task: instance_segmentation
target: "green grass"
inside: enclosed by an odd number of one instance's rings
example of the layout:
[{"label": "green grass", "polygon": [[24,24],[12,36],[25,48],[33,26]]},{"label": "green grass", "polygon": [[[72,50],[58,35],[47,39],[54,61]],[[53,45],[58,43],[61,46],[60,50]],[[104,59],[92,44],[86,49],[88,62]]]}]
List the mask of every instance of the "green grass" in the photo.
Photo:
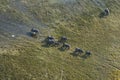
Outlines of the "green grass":
[{"label": "green grass", "polygon": [[[105,1],[106,5],[110,8],[111,12],[111,13],[108,17],[100,19],[98,16],[101,11],[100,9],[85,0],[81,2],[85,5],[82,5],[83,9],[82,11],[77,11],[73,12],[68,7],[58,4],[47,4],[47,2],[44,2],[42,6],[37,5],[37,2],[36,2],[32,0],[25,0],[27,1],[26,5],[30,8],[28,8],[28,12],[32,14],[39,20],[43,23],[47,24],[51,31],[50,34],[54,36],[58,39],[59,39],[59,37],[64,35],[68,37],[68,42],[71,46],[71,49],[67,51],[61,51],[56,47],[42,47],[43,43],[38,39],[39,40],[33,39],[28,39],[25,37],[18,37],[15,41],[13,40],[12,39],[8,45],[3,45],[6,47],[1,47],[0,50],[0,80],[120,80],[120,47],[120,36],[119,38],[120,31],[120,27],[119,26],[120,22],[119,17],[120,19],[119,10],[120,6],[117,1],[117,0],[111,3],[112,0],[107,0]],[[92,52],[92,55],[86,59],[82,58],[82,56],[74,57],[69,54],[74,51],[75,47],[79,47],[83,49],[84,51],[89,50]],[[19,22],[19,19],[23,20],[23,22],[25,22],[24,20],[28,19],[28,23],[26,20],[26,24],[30,24],[32,21],[29,16],[31,15],[21,15],[18,10],[14,9],[18,12],[14,13],[11,11],[10,17],[11,16],[13,16],[13,21],[14,20],[15,20]],[[46,13],[47,11],[49,15],[44,14]],[[10,8],[9,10],[10,10],[14,8]],[[14,17],[18,16],[19,17],[15,18]],[[36,4],[36,5],[32,5],[32,4]],[[1,36],[2,38],[5,36]],[[74,6],[77,7],[78,5]],[[2,3],[1,0],[0,3]],[[7,5],[9,4],[8,2]],[[46,35],[48,34],[43,34]]]}]

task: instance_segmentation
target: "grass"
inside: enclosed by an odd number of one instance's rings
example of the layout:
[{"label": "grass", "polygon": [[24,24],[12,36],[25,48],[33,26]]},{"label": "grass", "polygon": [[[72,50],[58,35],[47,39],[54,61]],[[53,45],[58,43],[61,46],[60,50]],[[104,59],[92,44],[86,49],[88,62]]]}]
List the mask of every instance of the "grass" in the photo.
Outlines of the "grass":
[{"label": "grass", "polygon": [[[71,49],[67,51],[61,51],[56,47],[43,47],[43,42],[42,44],[38,38],[38,40],[34,39],[29,39],[25,37],[19,37],[15,40],[10,40],[8,44],[0,48],[0,79],[3,80],[119,80],[120,78],[120,57],[119,51],[120,45],[120,39],[119,34],[120,34],[119,30],[120,30],[119,26],[120,22],[119,17],[120,17],[118,8],[120,8],[119,3],[118,5],[117,0],[113,3],[110,2],[113,0],[107,0],[105,1],[106,5],[110,8],[111,12],[111,13],[108,17],[100,19],[98,16],[101,11],[100,10],[96,5],[91,5],[91,2],[84,1],[80,1],[85,5],[80,6],[84,9],[80,11],[78,9],[74,12],[72,12],[73,9],[69,6],[67,6],[59,4],[47,4],[47,2],[44,2],[43,5],[39,6],[33,5],[31,4],[38,4],[34,1],[26,0],[27,1],[26,5],[29,7],[28,12],[34,15],[37,19],[43,23],[47,24],[51,31],[50,34],[54,36],[58,39],[60,36],[64,35],[68,37],[68,42],[71,46]],[[74,57],[70,54],[74,51],[75,47],[79,47],[83,49],[84,51],[89,50],[92,52],[92,55],[86,59],[85,60],[82,56]],[[17,13],[13,13],[11,12],[10,16],[16,16],[20,17],[25,23],[24,18],[26,18],[30,21],[26,22],[26,24],[31,24],[29,23],[33,21],[28,17],[31,15],[20,15],[19,11],[15,10],[17,11]],[[13,20],[19,21],[19,18],[15,18],[13,17]],[[79,7],[77,3],[75,7]],[[1,36],[3,40],[3,38],[5,36]],[[47,11],[47,15],[45,14]]]}]

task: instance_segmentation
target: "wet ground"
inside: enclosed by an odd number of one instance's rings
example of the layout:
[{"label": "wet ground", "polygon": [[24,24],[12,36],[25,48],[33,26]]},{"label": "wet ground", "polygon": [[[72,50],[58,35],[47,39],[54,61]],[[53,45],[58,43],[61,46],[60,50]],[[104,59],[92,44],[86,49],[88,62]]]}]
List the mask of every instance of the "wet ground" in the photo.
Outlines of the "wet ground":
[{"label": "wet ground", "polygon": [[42,23],[38,20],[31,14],[30,13],[28,10],[26,5],[22,2],[24,0],[10,0],[9,3],[9,8],[17,10],[19,13],[25,15],[25,17],[29,18],[29,22],[30,20],[29,24],[28,22],[25,23],[24,21],[24,23],[13,19],[11,16],[12,15],[8,13],[4,14],[0,14],[0,19],[1,17],[0,22],[0,32],[2,33],[1,35],[5,34],[7,35],[6,38],[9,37],[7,38],[11,37],[15,37],[23,35],[24,36],[29,36],[28,33],[30,32],[31,28],[35,27],[33,28],[38,28],[40,31],[41,34],[44,28],[44,30],[46,29],[47,31],[47,27],[46,24]]},{"label": "wet ground", "polygon": [[[45,28],[49,36],[50,32],[48,31],[50,31],[48,27],[45,23],[40,23],[42,22],[38,20],[33,16],[35,15],[32,15],[29,11],[27,6],[26,6],[24,1],[22,0],[10,0],[9,3],[10,3],[9,7],[17,9],[19,12],[25,15],[27,16],[25,17],[28,17],[32,23],[30,23],[28,24],[15,21],[14,22],[11,18],[10,20],[9,17],[11,15],[8,15],[0,14],[0,19],[1,17],[0,24],[0,31],[2,31],[9,34],[7,35],[10,37],[13,35],[24,35],[28,36],[27,33],[29,32],[31,28],[35,27],[41,29],[40,31],[43,31],[43,28],[45,31]],[[58,0],[60,1],[56,0],[48,0],[48,4],[50,4],[54,5],[55,3],[62,4],[66,4],[64,5],[68,4],[67,8],[68,6],[71,10],[73,6],[74,8],[75,13],[76,11],[80,11],[83,12],[80,10],[84,10],[84,8],[82,8],[82,1],[79,1],[81,3],[77,4],[77,6],[78,7],[78,5],[80,5],[79,8],[77,8],[76,8],[75,4],[71,6],[68,5],[71,4],[79,2],[77,1],[79,0]],[[91,3],[98,6],[100,9],[104,9],[105,7],[105,5],[103,1],[101,0],[92,0],[92,1]],[[70,11],[69,12],[70,14]]]}]

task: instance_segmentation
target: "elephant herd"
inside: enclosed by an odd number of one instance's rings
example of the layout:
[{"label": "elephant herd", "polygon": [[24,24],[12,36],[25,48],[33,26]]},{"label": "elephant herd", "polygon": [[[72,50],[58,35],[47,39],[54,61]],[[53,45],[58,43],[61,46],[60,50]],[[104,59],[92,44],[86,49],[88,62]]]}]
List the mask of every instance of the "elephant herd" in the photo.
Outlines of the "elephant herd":
[{"label": "elephant herd", "polygon": [[[50,47],[50,46],[54,46],[57,47],[61,46],[61,49],[64,50],[69,50],[71,47],[71,45],[67,43],[66,43],[68,39],[67,38],[66,36],[62,36],[57,42],[53,36],[49,36],[45,39],[44,43],[45,41],[46,45]],[[39,33],[39,30],[34,28],[32,28],[30,34],[32,37],[37,38]],[[110,15],[110,12],[108,8],[107,8],[100,14],[100,18],[102,18],[106,16]],[[75,48],[75,51],[74,49],[73,54],[78,56],[79,55],[85,52],[83,50],[79,48]],[[90,56],[91,54],[91,52],[90,51],[86,51],[85,54],[85,55]]]},{"label": "elephant herd", "polygon": [[[74,50],[73,55],[77,56],[85,52],[83,50],[79,48],[75,48],[75,52]],[[91,54],[91,52],[90,51],[86,51],[85,54],[85,56],[90,56]]]},{"label": "elephant herd", "polygon": [[[46,46],[50,47],[51,46],[60,47],[60,49],[65,50],[69,50],[71,47],[71,45],[67,43],[68,39],[66,36],[62,36],[59,40],[57,40],[52,36],[48,36],[44,41]],[[32,28],[30,33],[31,37],[37,38],[39,33],[39,30],[34,28]],[[75,49],[72,54],[76,56],[83,54],[85,52],[83,50],[79,48],[75,48]],[[108,16],[110,13],[109,9],[107,7],[102,13],[101,11],[100,18],[102,18]],[[90,56],[91,54],[91,52],[90,51],[86,51],[85,54],[85,56]]]},{"label": "elephant herd", "polygon": [[[56,40],[53,36],[49,36],[45,39],[45,43],[48,47],[52,46],[59,47],[63,50],[69,50],[71,47],[71,45],[67,43],[68,38],[66,36],[62,36],[60,39],[56,41]],[[79,48],[75,48],[74,52],[73,50],[73,55],[79,56],[80,55],[85,52],[83,50]],[[86,56],[90,56],[91,54],[91,52],[90,51],[86,51],[85,54]]]},{"label": "elephant herd", "polygon": [[[71,45],[67,43],[68,39],[66,36],[63,36],[59,38],[61,39],[57,40],[52,36],[47,36],[49,37],[45,38],[44,42],[46,46],[50,47],[54,46],[55,47],[60,47],[61,50],[69,50],[71,47]],[[31,37],[37,38],[39,33],[39,30],[34,28],[32,28],[30,32]],[[73,55],[76,55],[77,56],[82,54],[83,53],[85,52],[83,50],[79,48],[75,48],[74,52],[73,50]],[[85,55],[90,56],[91,54],[91,52],[90,51],[87,51],[86,50]]]},{"label": "elephant herd", "polygon": [[57,47],[62,45],[62,47],[61,48],[65,50],[68,49],[70,49],[70,46],[67,42],[66,44],[67,38],[68,37],[62,36],[57,42],[53,36],[48,36],[45,40],[46,45],[49,46],[56,46]]}]

